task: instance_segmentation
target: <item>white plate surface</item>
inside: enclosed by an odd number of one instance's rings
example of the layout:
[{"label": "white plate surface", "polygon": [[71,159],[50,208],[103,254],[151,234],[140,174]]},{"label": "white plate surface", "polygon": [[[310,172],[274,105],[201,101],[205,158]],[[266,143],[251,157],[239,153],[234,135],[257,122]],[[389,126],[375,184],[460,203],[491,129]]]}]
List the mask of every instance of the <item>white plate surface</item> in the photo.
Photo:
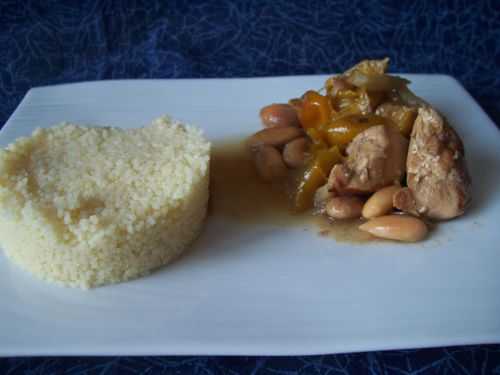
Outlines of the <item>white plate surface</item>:
[{"label": "white plate surface", "polygon": [[[0,255],[0,355],[50,355],[265,354],[272,355],[313,354],[417,347],[500,342],[500,140],[500,132],[468,94],[453,78],[439,75],[408,75],[414,90],[445,113],[463,137],[474,184],[474,202],[466,216],[445,224],[424,243],[405,245],[389,243],[365,245],[344,244],[300,229],[234,225],[215,216],[209,219],[205,233],[188,254],[170,266],[143,279],[87,291],[68,289],[38,281],[8,262],[4,255]],[[37,88],[30,91],[0,133],[0,145],[5,146],[19,136],[29,135],[35,127],[47,127],[64,120],[80,123],[133,127],[140,126],[165,113],[202,127],[210,140],[254,132],[259,128],[258,111],[263,105],[298,96],[307,89],[322,87],[325,76],[218,80],[141,80],[93,82]]]}]

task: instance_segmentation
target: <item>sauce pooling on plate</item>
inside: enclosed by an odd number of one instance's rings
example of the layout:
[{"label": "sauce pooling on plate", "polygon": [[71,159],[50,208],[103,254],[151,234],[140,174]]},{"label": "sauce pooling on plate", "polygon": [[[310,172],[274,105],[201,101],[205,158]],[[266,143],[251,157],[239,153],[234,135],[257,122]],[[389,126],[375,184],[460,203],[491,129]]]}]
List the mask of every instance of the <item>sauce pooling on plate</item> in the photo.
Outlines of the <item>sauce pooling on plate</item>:
[{"label": "sauce pooling on plate", "polygon": [[316,232],[320,235],[334,238],[338,241],[360,243],[374,240],[373,236],[358,230],[360,220],[339,221],[332,225],[331,220],[324,216],[312,215],[308,212],[298,213],[292,213],[289,199],[286,193],[286,187],[284,183],[277,183],[271,184],[264,182],[259,178],[250,153],[245,144],[245,137],[217,141],[212,145],[211,164],[210,202],[209,209],[210,214],[220,216],[245,225],[260,224],[284,227],[297,227]]}]

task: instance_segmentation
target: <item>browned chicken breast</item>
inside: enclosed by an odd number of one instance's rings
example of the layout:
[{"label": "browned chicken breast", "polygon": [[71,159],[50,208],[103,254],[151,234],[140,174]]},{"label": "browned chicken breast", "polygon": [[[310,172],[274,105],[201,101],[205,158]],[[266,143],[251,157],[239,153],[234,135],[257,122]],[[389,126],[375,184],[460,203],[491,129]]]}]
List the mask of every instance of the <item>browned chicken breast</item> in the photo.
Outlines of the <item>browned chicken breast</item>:
[{"label": "browned chicken breast", "polygon": [[406,212],[427,217],[432,219],[441,220],[453,218],[462,214],[470,201],[471,197],[471,182],[465,162],[463,145],[458,135],[438,112],[431,107],[427,106],[420,108],[412,130],[407,160],[407,188],[400,191],[394,196],[394,206]]},{"label": "browned chicken breast", "polygon": [[380,125],[369,128],[356,136],[349,145],[346,151],[348,155],[344,163],[335,165],[330,174],[328,184],[329,190],[339,194],[364,194],[374,192],[385,186],[400,182],[405,170],[406,158],[408,147],[408,141],[395,129],[389,126]]}]

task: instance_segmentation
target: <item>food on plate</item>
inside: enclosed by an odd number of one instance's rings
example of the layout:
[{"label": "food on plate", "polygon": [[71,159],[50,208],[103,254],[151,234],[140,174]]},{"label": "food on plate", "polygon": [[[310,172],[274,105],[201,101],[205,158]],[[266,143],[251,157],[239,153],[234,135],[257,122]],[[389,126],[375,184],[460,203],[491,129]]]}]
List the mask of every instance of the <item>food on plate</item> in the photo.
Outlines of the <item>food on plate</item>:
[{"label": "food on plate", "polygon": [[402,104],[395,103],[391,102],[387,102],[378,106],[375,112],[375,114],[380,116],[386,118],[390,119],[398,128],[402,135],[409,137],[414,123],[417,115],[417,108]]},{"label": "food on plate", "polygon": [[395,183],[399,183],[406,170],[406,158],[408,147],[408,140],[392,127],[380,125],[381,126],[372,127],[362,132],[353,139],[346,150],[347,155],[342,162],[335,165],[330,172],[328,182],[330,190],[340,195],[351,194],[361,194],[372,193],[384,187]]},{"label": "food on plate", "polygon": [[288,172],[285,164],[281,154],[277,149],[269,145],[263,145],[254,150],[254,155],[253,155],[255,163],[256,168],[259,175],[264,181],[271,181],[286,177]]},{"label": "food on plate", "polygon": [[394,197],[395,207],[412,214],[437,220],[450,219],[463,214],[471,198],[471,180],[466,167],[463,144],[457,133],[436,110],[428,107],[419,109],[418,115],[413,128],[407,162],[407,187],[401,191]]},{"label": "food on plate", "polygon": [[[253,154],[257,171],[263,180],[270,181],[280,179],[287,176],[287,163],[295,165],[299,162],[297,153],[300,151],[298,146],[291,143],[296,140],[303,139],[304,132],[298,127],[286,126],[276,126],[267,128],[260,131],[251,136],[247,141],[247,145]],[[286,153],[282,153],[279,149],[287,149]]]},{"label": "food on plate", "polygon": [[309,146],[309,140],[305,137],[301,137],[291,141],[284,146],[283,151],[283,159],[286,165],[291,168],[297,168],[303,166],[305,163]]},{"label": "food on plate", "polygon": [[396,185],[392,185],[382,188],[371,195],[364,205],[362,209],[362,214],[363,218],[368,219],[375,217],[382,216],[391,212],[393,208],[393,198],[396,192],[397,193],[402,187],[398,184]]},{"label": "food on plate", "polygon": [[259,147],[264,145],[278,147],[283,146],[289,142],[304,135],[301,129],[296,127],[274,127],[261,130],[253,135],[248,139],[248,145],[251,149],[255,149]]},{"label": "food on plate", "polygon": [[292,183],[293,187],[291,194],[294,210],[298,212],[304,211],[311,208],[315,199],[316,191],[328,181],[328,174],[335,164],[339,163],[342,157],[339,149],[335,146],[331,148],[324,148],[320,147],[311,149],[311,154],[308,161],[303,168],[297,170],[298,175]]},{"label": "food on plate", "polygon": [[210,145],[198,129],[164,117],[143,128],[126,130],[106,127],[87,127],[65,124],[46,129],[38,129],[29,137],[19,139],[0,152],[0,242],[8,258],[39,278],[69,286],[87,288],[126,280],[144,275],[169,262],[186,250],[199,234],[205,219],[208,197]]},{"label": "food on plate", "polygon": [[334,219],[352,219],[359,218],[361,214],[363,207],[364,201],[359,197],[346,195],[348,196],[335,196],[330,199],[326,202],[325,209],[326,214],[330,217]]},{"label": "food on plate", "polygon": [[381,238],[407,242],[421,241],[428,235],[428,222],[454,218],[464,213],[471,199],[471,181],[467,170],[463,144],[457,133],[440,113],[428,103],[414,94],[408,87],[409,81],[403,78],[387,74],[389,58],[378,60],[364,60],[344,72],[327,80],[322,91],[308,90],[299,98],[290,99],[288,103],[277,103],[266,106],[260,112],[262,123],[266,128],[249,137],[247,144],[253,155],[257,171],[263,180],[273,183],[285,181],[294,213],[308,212],[329,217],[333,226],[340,221],[354,219],[359,229]]},{"label": "food on plate", "polygon": [[394,214],[392,215],[388,215],[376,217],[359,226],[359,229],[368,232],[377,237],[399,241],[408,242],[416,242],[425,238],[428,231],[426,224],[421,220],[413,216],[399,215]]},{"label": "food on plate", "polygon": [[277,127],[284,126],[299,127],[300,125],[297,115],[296,111],[291,105],[287,104],[271,104],[261,109],[260,114],[261,119],[262,123],[265,127]]}]

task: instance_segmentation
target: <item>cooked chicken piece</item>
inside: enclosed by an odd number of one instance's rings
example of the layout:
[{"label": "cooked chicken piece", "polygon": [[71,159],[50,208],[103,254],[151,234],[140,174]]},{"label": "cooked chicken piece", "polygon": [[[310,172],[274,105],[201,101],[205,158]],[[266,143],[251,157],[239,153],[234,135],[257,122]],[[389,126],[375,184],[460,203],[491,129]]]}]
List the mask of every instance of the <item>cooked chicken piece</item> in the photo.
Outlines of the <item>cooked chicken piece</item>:
[{"label": "cooked chicken piece", "polygon": [[405,171],[406,158],[408,147],[408,141],[396,130],[389,126],[380,125],[369,128],[356,136],[346,149],[348,156],[344,163],[335,165],[330,174],[328,184],[330,190],[339,194],[362,194],[374,192],[381,188],[395,183],[399,183]]},{"label": "cooked chicken piece", "polygon": [[413,93],[406,85],[390,92],[389,95],[391,101],[405,105],[413,108],[417,108],[430,105],[427,102]]},{"label": "cooked chicken piece", "polygon": [[393,207],[415,216],[420,216],[417,209],[417,205],[412,192],[408,187],[404,187],[398,191],[393,195]]},{"label": "cooked chicken piece", "polygon": [[463,214],[471,198],[471,182],[465,162],[463,144],[455,131],[437,111],[430,107],[424,107],[419,109],[417,118],[414,124],[411,136],[407,161],[407,189],[403,189],[394,196],[394,206],[404,211],[438,220],[449,219]]}]

